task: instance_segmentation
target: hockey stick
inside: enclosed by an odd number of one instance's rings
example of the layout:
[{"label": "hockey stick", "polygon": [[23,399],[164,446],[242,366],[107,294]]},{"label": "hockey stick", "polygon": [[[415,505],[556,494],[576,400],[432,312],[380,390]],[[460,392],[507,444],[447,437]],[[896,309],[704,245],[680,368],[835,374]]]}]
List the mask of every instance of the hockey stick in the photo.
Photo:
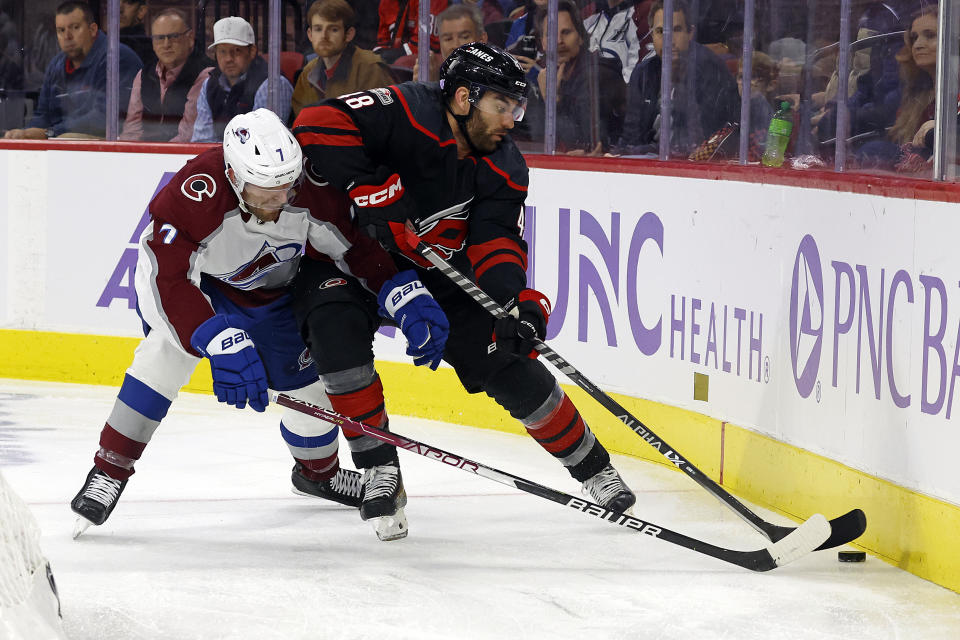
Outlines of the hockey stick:
[{"label": "hockey stick", "polygon": [[[795,531],[793,527],[786,527],[767,522],[734,497],[705,474],[607,394],[598,387],[543,341],[538,339],[535,347],[555,368],[564,374],[672,463],[705,489],[723,502],[749,524],[774,543]],[[503,308],[419,238],[408,221],[406,240],[419,253],[497,319],[507,316]],[[866,517],[862,510],[855,509],[829,521],[831,532],[829,537],[817,550],[828,549],[848,543],[862,535],[866,527]]]},{"label": "hockey stick", "polygon": [[793,561],[811,552],[830,535],[830,526],[824,516],[816,514],[776,542],[765,548],[753,551],[739,551],[718,547],[621,512],[608,510],[599,505],[550,488],[540,484],[400,435],[352,420],[334,412],[291,397],[282,393],[271,392],[271,399],[278,404],[336,425],[347,432],[366,435],[416,454],[566,506],[609,522],[756,572],[768,571]]}]

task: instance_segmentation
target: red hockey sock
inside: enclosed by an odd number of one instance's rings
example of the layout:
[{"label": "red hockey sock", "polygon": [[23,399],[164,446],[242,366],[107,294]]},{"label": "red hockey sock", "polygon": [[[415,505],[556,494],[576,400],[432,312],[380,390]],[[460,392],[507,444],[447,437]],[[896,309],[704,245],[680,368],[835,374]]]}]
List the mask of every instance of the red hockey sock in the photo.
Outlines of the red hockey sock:
[{"label": "red hockey sock", "polygon": [[294,459],[302,465],[300,473],[308,479],[314,482],[318,482],[328,480],[335,476],[340,467],[338,453],[328,457],[319,459],[308,460],[297,458]]},{"label": "red hockey sock", "polygon": [[101,432],[100,441],[100,448],[94,459],[95,465],[111,477],[118,480],[126,480],[135,472],[134,467],[135,462],[140,458],[147,444],[133,440],[117,431],[107,423]]},{"label": "red hockey sock", "polygon": [[565,392],[562,399],[547,415],[533,423],[525,424],[528,433],[548,452],[561,460],[575,451],[580,444],[586,433],[585,424],[576,408]]}]

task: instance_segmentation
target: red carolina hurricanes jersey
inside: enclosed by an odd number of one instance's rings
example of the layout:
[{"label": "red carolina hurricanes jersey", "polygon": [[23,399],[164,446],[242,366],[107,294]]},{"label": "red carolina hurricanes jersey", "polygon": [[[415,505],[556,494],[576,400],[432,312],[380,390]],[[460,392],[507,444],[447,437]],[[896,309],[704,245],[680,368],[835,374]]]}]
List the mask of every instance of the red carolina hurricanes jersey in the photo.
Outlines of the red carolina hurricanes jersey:
[{"label": "red carolina hurricanes jersey", "polygon": [[[522,237],[523,205],[527,193],[528,171],[525,161],[508,135],[491,155],[458,157],[457,146],[446,117],[442,93],[436,83],[409,83],[350,94],[302,109],[294,124],[294,133],[312,164],[335,185],[366,201],[355,204],[365,207],[375,199],[390,200],[402,185],[404,199],[409,197],[420,225],[420,236],[461,270],[472,271],[479,285],[502,305],[526,286],[527,246]],[[404,253],[421,267],[430,267],[419,255]]]},{"label": "red carolina hurricanes jersey", "polygon": [[313,258],[332,261],[376,292],[397,271],[391,259],[378,243],[358,231],[350,219],[348,198],[307,169],[298,194],[286,205],[275,223],[259,224],[256,218],[240,210],[236,195],[227,181],[222,148],[218,146],[191,159],[149,203],[151,222],[142,234],[135,282],[141,314],[152,330],[165,331],[172,341],[197,356],[189,341],[195,329],[215,313],[208,299],[199,287],[202,274],[237,304],[248,307],[263,305],[285,294],[296,273],[303,252]]}]

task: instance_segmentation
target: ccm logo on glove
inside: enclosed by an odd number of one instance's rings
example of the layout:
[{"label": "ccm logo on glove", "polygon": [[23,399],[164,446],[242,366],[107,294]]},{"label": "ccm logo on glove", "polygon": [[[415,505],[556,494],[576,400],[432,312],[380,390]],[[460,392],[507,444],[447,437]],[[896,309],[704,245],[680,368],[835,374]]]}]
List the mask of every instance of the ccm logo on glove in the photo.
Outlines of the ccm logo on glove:
[{"label": "ccm logo on glove", "polygon": [[403,187],[399,175],[394,172],[383,185],[360,185],[351,190],[349,194],[356,204],[360,207],[383,207],[397,202],[403,196]]}]

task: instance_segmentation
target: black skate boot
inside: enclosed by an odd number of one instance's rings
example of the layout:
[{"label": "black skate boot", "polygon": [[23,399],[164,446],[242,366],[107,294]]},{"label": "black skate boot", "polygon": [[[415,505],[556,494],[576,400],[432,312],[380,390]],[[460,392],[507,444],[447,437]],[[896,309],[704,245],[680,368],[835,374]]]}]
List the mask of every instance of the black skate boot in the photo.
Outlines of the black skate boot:
[{"label": "black skate boot", "polygon": [[389,541],[404,538],[408,533],[407,521],[403,509],[407,502],[407,498],[403,484],[398,462],[391,462],[386,464],[366,469],[363,475],[363,491],[360,512],[362,520],[372,520],[378,537],[381,541]]},{"label": "black skate boot", "polygon": [[74,529],[73,537],[77,539],[91,524],[101,526],[111,514],[128,480],[116,480],[95,466],[88,473],[84,486],[71,502],[71,508],[79,516]]},{"label": "black skate boot", "polygon": [[331,480],[315,481],[309,479],[302,473],[303,465],[297,461],[293,469],[291,478],[294,493],[322,498],[354,508],[359,508],[361,504],[361,492],[362,486],[361,477],[358,472],[340,468]]},{"label": "black skate boot", "polygon": [[637,502],[634,494],[624,482],[619,474],[611,464],[607,464],[602,470],[582,483],[583,491],[592,497],[594,501],[609,510],[620,512],[626,512]]}]

